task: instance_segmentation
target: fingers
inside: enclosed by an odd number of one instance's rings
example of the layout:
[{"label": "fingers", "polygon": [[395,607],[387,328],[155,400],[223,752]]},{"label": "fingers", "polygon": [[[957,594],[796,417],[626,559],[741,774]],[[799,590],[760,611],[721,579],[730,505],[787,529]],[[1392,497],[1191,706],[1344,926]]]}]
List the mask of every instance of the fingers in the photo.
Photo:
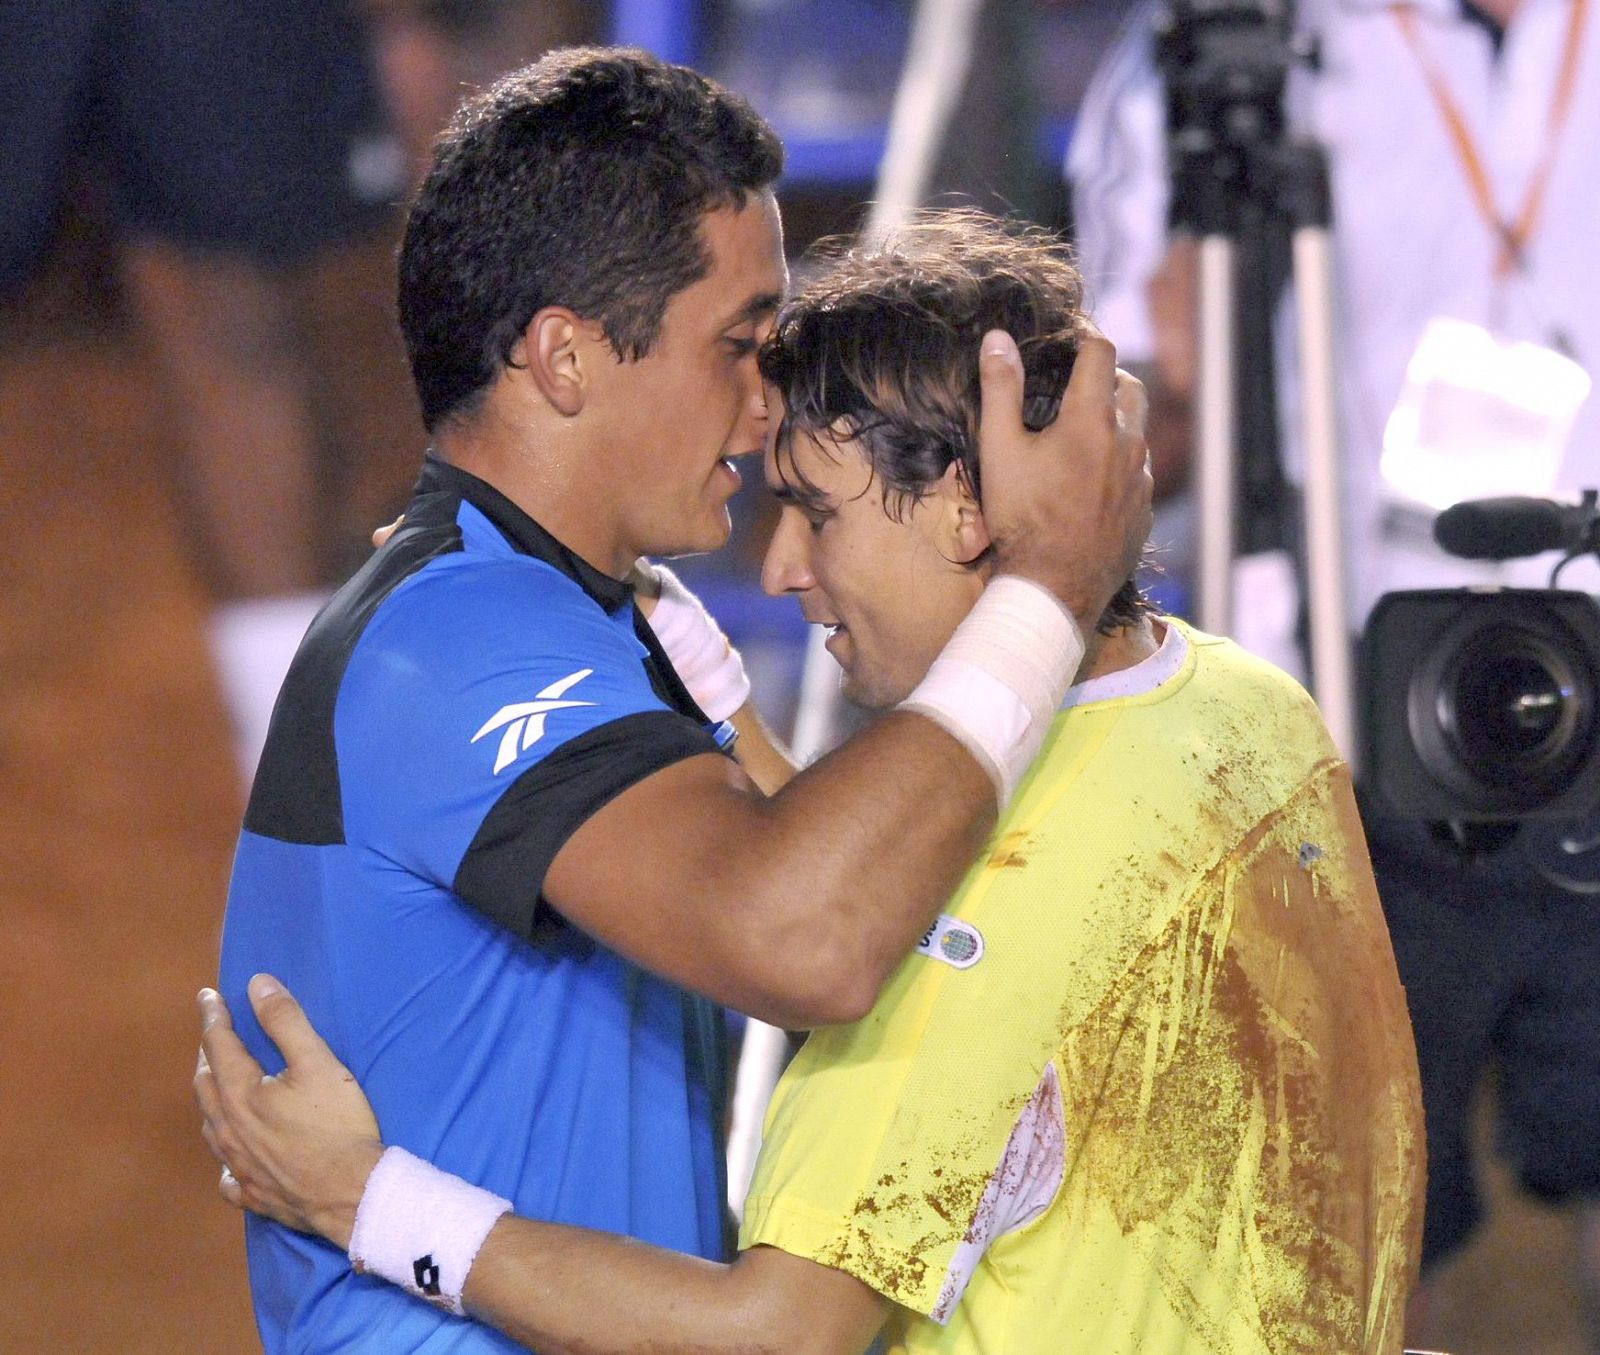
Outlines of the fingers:
[{"label": "fingers", "polygon": [[200,1095],[202,1086],[215,1080],[218,1096],[224,1096],[233,1090],[241,1090],[260,1080],[263,1071],[235,1034],[227,1004],[215,990],[207,988],[199,993],[201,1021],[201,1054],[208,1076],[203,1079],[198,1068],[196,1076],[196,1094]]},{"label": "fingers", "polygon": [[1116,371],[1115,400],[1117,411],[1122,418],[1125,430],[1142,446],[1144,442],[1148,416],[1148,396],[1144,383],[1119,367]]},{"label": "fingers", "polygon": [[212,1120],[209,1116],[202,1121],[201,1134],[209,1152],[226,1170],[227,1167],[226,1155],[220,1144],[217,1131]]},{"label": "fingers", "polygon": [[211,1137],[212,1126],[222,1120],[223,1116],[220,1094],[203,1049],[199,1056],[193,1086],[197,1106],[204,1119],[203,1133],[207,1134],[207,1141],[214,1154],[220,1157]]},{"label": "fingers", "polygon": [[[221,1165],[218,1189],[225,1200],[236,1208],[243,1208],[243,1191],[228,1165],[225,1151],[220,1141],[218,1126],[227,1123],[221,1096],[206,1052],[203,1046],[198,1056],[193,1084],[196,1101],[202,1115],[201,1134],[208,1150]],[[201,993],[202,1018],[214,1044],[221,1040],[223,1031],[231,1038],[231,1025],[227,1025],[226,1004],[209,988]],[[222,1011],[207,1010],[219,1005]]]},{"label": "fingers", "polygon": [[1063,395],[1059,421],[1072,422],[1068,414],[1075,409],[1083,415],[1109,415],[1113,409],[1119,384],[1115,346],[1097,330],[1091,330],[1080,342],[1066,390]]},{"label": "fingers", "polygon": [[285,1074],[292,1079],[297,1070],[310,1071],[329,1063],[338,1064],[338,1060],[310,1023],[296,999],[270,975],[258,974],[250,980],[248,990],[253,1010],[263,1029],[282,1053],[286,1064]]},{"label": "fingers", "polygon": [[240,1184],[225,1164],[221,1169],[218,1186],[219,1192],[227,1203],[236,1208],[243,1209],[245,1205],[243,1190]]},{"label": "fingers", "polygon": [[371,534],[371,542],[375,549],[384,545],[405,520],[405,515],[403,514],[393,522],[377,529]]},{"label": "fingers", "polygon": [[662,593],[662,580],[656,568],[648,558],[642,557],[636,560],[625,581],[633,586],[635,603],[640,612],[648,620],[654,613],[655,606]]},{"label": "fingers", "polygon": [[1013,337],[1000,329],[985,333],[981,344],[979,359],[980,394],[980,456],[999,441],[1020,435],[1024,429],[1022,414],[1024,375],[1020,354]]},{"label": "fingers", "polygon": [[213,1157],[223,1165],[223,1176],[218,1189],[229,1202],[238,1205],[242,1200],[236,1180],[228,1169],[229,1150],[221,1140],[229,1131],[229,1116],[225,1101],[239,1106],[239,1098],[260,1085],[262,1070],[235,1035],[226,1003],[213,989],[203,989],[199,995],[202,1024],[202,1042],[193,1083],[197,1105],[202,1115],[201,1135]]}]

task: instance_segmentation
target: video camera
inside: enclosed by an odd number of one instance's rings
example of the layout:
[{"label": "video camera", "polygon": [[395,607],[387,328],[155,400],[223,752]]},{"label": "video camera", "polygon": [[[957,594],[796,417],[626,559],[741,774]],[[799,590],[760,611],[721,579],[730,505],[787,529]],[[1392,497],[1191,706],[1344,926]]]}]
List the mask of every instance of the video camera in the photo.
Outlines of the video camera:
[{"label": "video camera", "polygon": [[[1380,599],[1363,638],[1364,698],[1353,718],[1363,745],[1364,791],[1392,815],[1443,825],[1466,851],[1489,849],[1513,840],[1539,871],[1567,888],[1600,894],[1600,601],[1556,586],[1568,562],[1600,551],[1600,496],[1590,490],[1576,506],[1524,498],[1459,503],[1436,520],[1435,537],[1446,551],[1467,558],[1499,560],[1561,552],[1548,589],[1469,589],[1395,593]],[[1156,62],[1164,81],[1172,227],[1231,241],[1233,289],[1226,331],[1231,334],[1235,435],[1228,446],[1236,470],[1234,551],[1266,549],[1295,534],[1276,507],[1287,498],[1279,466],[1272,358],[1287,232],[1313,236],[1331,221],[1326,161],[1320,147],[1290,128],[1284,97],[1294,68],[1319,64],[1318,44],[1296,23],[1295,0],[1162,0],[1154,28]],[[1307,570],[1320,564],[1306,531]],[[1333,391],[1301,404],[1332,407]],[[1295,280],[1302,319],[1312,311]]]},{"label": "video camera", "polygon": [[1288,140],[1283,96],[1292,65],[1315,60],[1314,49],[1294,32],[1293,0],[1166,0],[1155,16],[1155,53],[1166,91],[1166,125],[1173,186],[1171,199],[1173,224],[1202,234],[1232,228],[1245,205],[1280,192],[1279,175],[1268,171],[1273,156]]},{"label": "video camera", "polygon": [[[1585,593],[1558,589],[1560,572],[1573,560],[1600,552],[1600,494],[1590,489],[1575,506],[1534,499],[1500,499],[1460,503],[1435,519],[1434,540],[1458,558],[1501,560],[1560,551],[1549,589],[1474,588],[1390,593],[1378,601],[1365,636],[1365,765],[1368,788],[1396,816],[1458,824],[1600,821],[1600,602]],[[1600,847],[1580,835],[1563,850],[1573,855]]]}]

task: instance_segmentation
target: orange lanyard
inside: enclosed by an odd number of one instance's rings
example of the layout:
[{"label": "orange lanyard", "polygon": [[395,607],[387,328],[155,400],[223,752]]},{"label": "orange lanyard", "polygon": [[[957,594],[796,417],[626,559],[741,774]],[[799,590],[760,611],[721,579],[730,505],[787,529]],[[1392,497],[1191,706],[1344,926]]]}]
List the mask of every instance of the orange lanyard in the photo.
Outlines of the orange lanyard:
[{"label": "orange lanyard", "polygon": [[1452,139],[1480,214],[1501,246],[1494,271],[1500,280],[1522,266],[1528,245],[1538,225],[1557,151],[1574,100],[1589,0],[1572,0],[1563,55],[1547,122],[1544,148],[1530,182],[1520,211],[1510,220],[1500,215],[1484,161],[1462,111],[1434,54],[1425,46],[1414,6],[1398,5],[1392,12],[1418,61]]}]

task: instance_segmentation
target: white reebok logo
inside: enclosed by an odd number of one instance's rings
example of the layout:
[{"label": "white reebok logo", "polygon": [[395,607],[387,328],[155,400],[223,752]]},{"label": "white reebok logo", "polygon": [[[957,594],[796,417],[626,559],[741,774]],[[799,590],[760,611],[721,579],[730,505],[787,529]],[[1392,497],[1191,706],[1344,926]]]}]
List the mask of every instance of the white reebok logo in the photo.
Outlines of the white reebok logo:
[{"label": "white reebok logo", "polygon": [[542,737],[545,731],[545,718],[548,713],[560,709],[591,706],[592,702],[560,699],[576,684],[593,673],[593,669],[583,669],[551,684],[536,694],[535,700],[504,706],[481,727],[470,742],[475,743],[493,731],[506,726],[493,770],[496,775]]}]

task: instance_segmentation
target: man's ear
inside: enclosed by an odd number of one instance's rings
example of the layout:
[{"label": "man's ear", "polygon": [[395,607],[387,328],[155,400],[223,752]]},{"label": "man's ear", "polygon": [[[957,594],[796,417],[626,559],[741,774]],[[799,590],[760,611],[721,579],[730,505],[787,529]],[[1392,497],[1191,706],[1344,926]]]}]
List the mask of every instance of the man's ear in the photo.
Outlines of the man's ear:
[{"label": "man's ear", "polygon": [[963,472],[959,461],[953,461],[941,478],[936,492],[944,507],[946,546],[949,558],[962,565],[973,563],[991,546],[991,539],[980,507]]},{"label": "man's ear", "polygon": [[571,310],[558,306],[550,306],[537,311],[512,349],[510,366],[532,384],[544,401],[562,415],[572,417],[582,410],[587,394],[585,363],[594,340],[589,325]]}]

